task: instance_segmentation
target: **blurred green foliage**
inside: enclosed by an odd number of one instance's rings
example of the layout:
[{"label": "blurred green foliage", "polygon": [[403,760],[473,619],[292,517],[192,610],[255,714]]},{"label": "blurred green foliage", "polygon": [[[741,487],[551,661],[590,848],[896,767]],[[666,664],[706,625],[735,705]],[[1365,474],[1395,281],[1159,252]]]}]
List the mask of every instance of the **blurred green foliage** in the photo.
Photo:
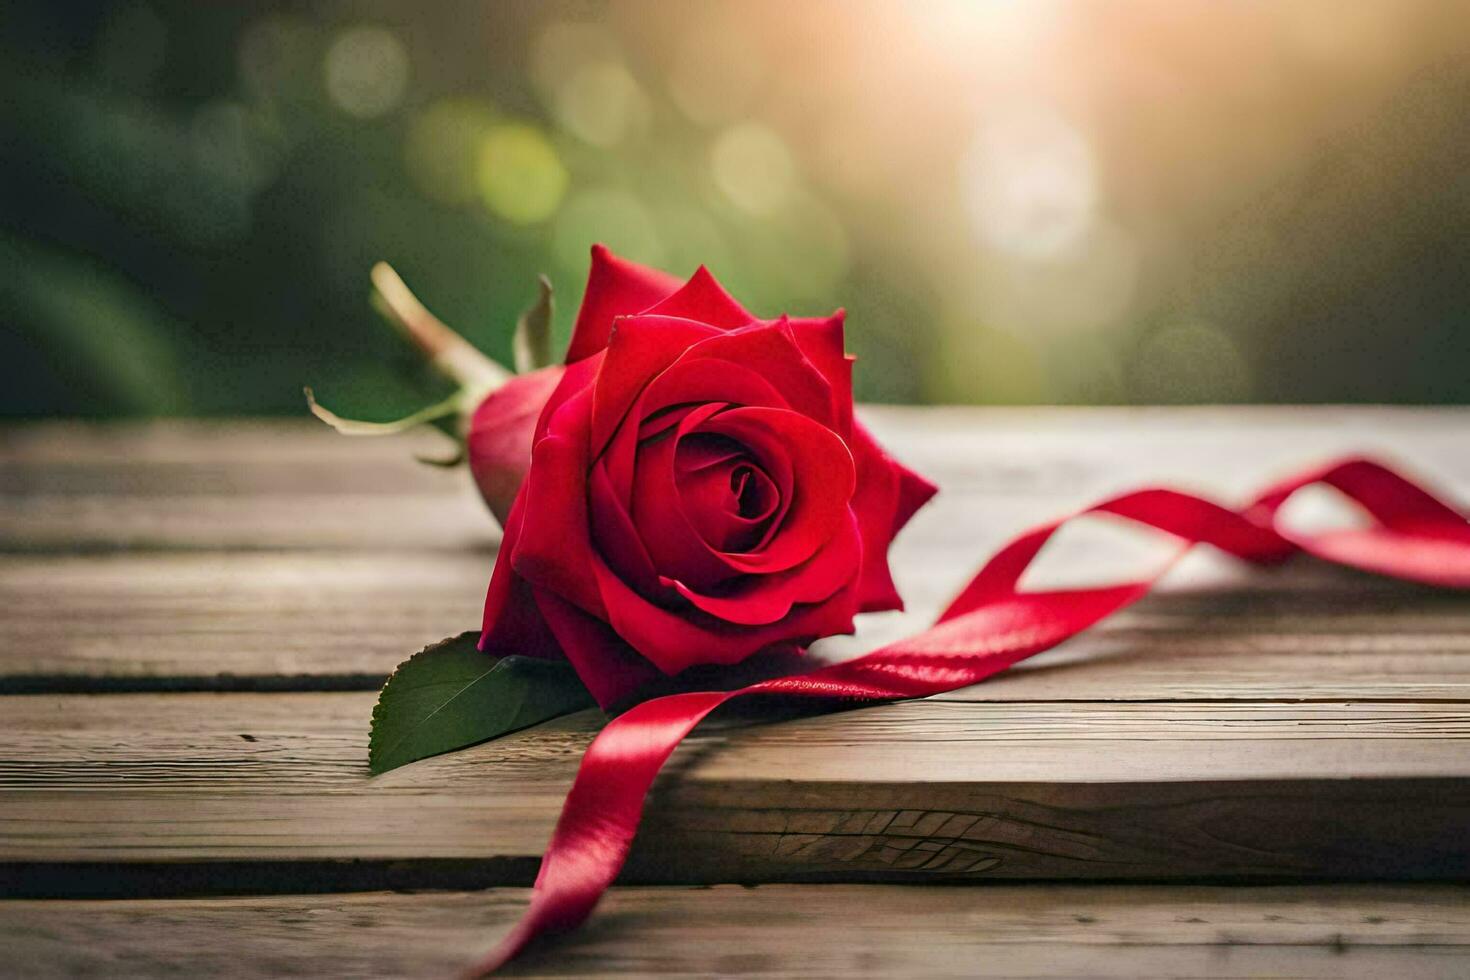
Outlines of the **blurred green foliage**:
[{"label": "blurred green foliage", "polygon": [[390,418],[444,391],[369,311],[367,270],[386,258],[439,316],[506,363],[515,320],[547,272],[558,290],[556,344],[565,343],[592,241],[683,274],[705,262],[757,313],[815,313],[846,305],[861,399],[997,402],[1460,401],[1470,400],[1469,143],[1462,134],[1470,87],[1464,30],[1428,27],[1435,3],[1368,4],[1377,20],[1310,0],[1242,10],[1195,2],[975,4],[594,2],[222,4],[11,1],[0,12],[0,415],[299,414],[303,382],[347,415]]}]

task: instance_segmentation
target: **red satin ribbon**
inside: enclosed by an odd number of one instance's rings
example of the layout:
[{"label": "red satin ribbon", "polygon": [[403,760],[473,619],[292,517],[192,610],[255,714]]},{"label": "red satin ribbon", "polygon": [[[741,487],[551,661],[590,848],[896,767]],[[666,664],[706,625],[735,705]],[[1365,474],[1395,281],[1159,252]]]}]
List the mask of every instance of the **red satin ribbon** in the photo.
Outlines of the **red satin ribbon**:
[{"label": "red satin ribbon", "polygon": [[[1367,459],[1346,459],[1280,483],[1238,512],[1176,490],[1153,488],[1125,494],[1023,534],[997,553],[948,607],[933,628],[855,659],[799,675],[763,681],[734,691],[680,693],[644,702],[609,722],[587,749],[542,863],[527,913],[492,953],[470,971],[474,977],[497,970],[542,934],[573,929],[584,921],[624,865],[652,781],[678,744],[710,712],[731,699],[754,694],[879,702],[924,697],[972,685],[1057,644],[1143,597],[1174,561],[1147,578],[1103,587],[1041,592],[1018,592],[1017,581],[1048,539],[1066,522],[1087,513],[1117,515],[1175,536],[1183,542],[1176,559],[1196,543],[1208,543],[1245,561],[1273,565],[1301,551],[1331,562],[1379,574],[1445,587],[1470,588],[1470,525],[1465,516],[1392,470]],[[1332,486],[1361,507],[1376,523],[1368,528],[1299,536],[1277,525],[1277,513],[1291,495],[1311,483]]]}]

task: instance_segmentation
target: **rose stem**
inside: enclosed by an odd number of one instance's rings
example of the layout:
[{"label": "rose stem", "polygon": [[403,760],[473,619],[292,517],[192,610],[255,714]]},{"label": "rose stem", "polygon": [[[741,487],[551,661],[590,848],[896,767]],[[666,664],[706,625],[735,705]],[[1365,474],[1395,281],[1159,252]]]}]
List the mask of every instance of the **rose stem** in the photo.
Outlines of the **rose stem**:
[{"label": "rose stem", "polygon": [[432,366],[467,391],[483,395],[502,386],[513,377],[512,373],[488,357],[431,313],[416,297],[393,268],[385,262],[379,262],[371,269],[371,278],[380,308],[401,333],[427,356]]}]

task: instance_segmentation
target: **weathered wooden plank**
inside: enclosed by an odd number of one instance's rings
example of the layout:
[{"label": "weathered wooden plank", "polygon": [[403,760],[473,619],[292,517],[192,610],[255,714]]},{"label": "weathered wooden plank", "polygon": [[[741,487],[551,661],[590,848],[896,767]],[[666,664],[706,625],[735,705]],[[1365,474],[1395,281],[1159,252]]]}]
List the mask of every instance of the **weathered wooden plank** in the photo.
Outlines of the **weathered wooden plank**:
[{"label": "weathered wooden plank", "polygon": [[[738,717],[690,739],[659,786],[628,870],[634,881],[898,880],[982,877],[1172,878],[1203,875],[1247,877],[1470,877],[1470,709],[1463,703],[994,704],[950,701],[907,703],[745,727]],[[364,763],[369,694],[17,696],[0,703],[0,891],[12,894],[130,894],[151,877],[160,890],[240,891],[360,886],[364,879],[424,888],[442,879],[445,859],[462,863],[478,884],[528,882],[597,714],[585,712],[485,745],[369,779]],[[380,878],[369,877],[343,860],[380,868]]]},{"label": "weathered wooden plank", "polygon": [[[23,555],[0,562],[0,692],[115,690],[246,690],[375,689],[393,667],[423,645],[478,623],[493,552],[155,552],[79,556]],[[986,699],[1211,698],[1394,698],[1414,700],[1470,697],[1470,597],[1339,574],[1307,565],[1284,574],[1240,571],[1211,578],[1176,576],[1162,592],[1056,651],[958,697]],[[923,627],[962,576],[904,547],[897,568],[911,605],[908,614],[864,617],[858,636],[826,643],[821,652],[832,657],[857,652]]]},{"label": "weathered wooden plank", "polygon": [[74,556],[15,556],[0,563],[0,691],[177,689],[376,689],[395,666],[426,644],[478,624],[494,552],[462,551],[437,552],[179,552]]},{"label": "weathered wooden plank", "polygon": [[[938,702],[795,720],[750,731],[716,730],[693,740],[659,790],[630,875],[643,881],[835,878],[1290,876],[1464,876],[1470,873],[1464,740],[1466,601],[1304,566],[1279,576],[1205,562],[1162,595],[1007,676]],[[460,478],[420,469],[391,444],[344,440],[308,427],[178,425],[145,429],[19,427],[0,435],[0,549],[21,552],[0,566],[2,689],[371,686],[408,651],[475,621],[495,534]],[[7,699],[0,709],[0,885],[25,894],[119,894],[527,882],[594,719],[588,715],[369,781],[362,762],[370,695],[209,696]],[[949,490],[900,542],[895,559],[910,613],[875,617],[856,640],[833,643],[829,652],[857,650],[921,626],[981,557],[1023,525],[1146,479],[1184,477],[1222,492],[1243,492],[1310,454],[1386,446],[1462,489],[1470,484],[1466,412],[1329,410],[1251,413],[871,412],[870,421]],[[1062,578],[1114,568],[1119,541],[1081,538],[1048,557]],[[237,551],[113,555],[120,546]],[[1113,705],[1086,702],[1156,698],[1173,704]]]},{"label": "weathered wooden plank", "polygon": [[461,471],[449,472],[416,463],[413,452],[444,454],[445,440],[425,432],[388,440],[348,439],[310,422],[171,422],[96,425],[70,422],[7,426],[0,430],[0,547],[12,550],[113,550],[125,548],[455,548],[495,542],[498,533]]},{"label": "weathered wooden plank", "polygon": [[[890,886],[777,886],[613,889],[590,925],[548,949],[533,951],[506,971],[507,976],[648,975],[694,977],[755,974],[771,977],[989,976],[1026,977],[1248,976],[1449,978],[1470,972],[1470,897],[1463,887],[1370,885],[1251,888],[1188,886],[1001,886],[931,889]],[[0,902],[0,945],[7,950],[4,970],[18,976],[365,977],[450,975],[488,947],[522,909],[528,893],[520,888],[469,893],[365,894],[181,901]]]},{"label": "weathered wooden plank", "polygon": [[[461,473],[446,473],[417,465],[409,455],[442,448],[429,433],[392,440],[345,439],[310,421],[262,423],[181,422],[104,426],[56,422],[0,428],[0,549],[109,551],[120,548],[451,548],[494,541],[496,534]],[[1335,452],[1378,451],[1423,468],[1451,487],[1470,488],[1470,413],[1462,409],[1357,408],[1105,409],[921,409],[867,406],[863,415],[900,456],[940,481],[949,499],[982,498],[967,505],[964,544],[982,554],[1020,526],[1052,516],[1054,510],[1147,481],[1171,480],[1225,495],[1247,493],[1272,476]],[[953,537],[952,515],[935,507],[913,532],[940,541]]]},{"label": "weathered wooden plank", "polygon": [[[409,651],[475,623],[496,533],[464,481],[412,463],[406,453],[432,440],[349,440],[310,424],[171,423],[147,426],[36,425],[0,429],[0,548],[151,546],[338,549],[253,556],[245,551],[14,556],[1,566],[1,690],[371,688]],[[1320,410],[1117,412],[869,409],[870,421],[943,481],[947,490],[900,540],[893,558],[908,614],[867,617],[858,638],[826,645],[833,656],[857,652],[923,627],[984,557],[1019,528],[1101,493],[1149,477],[1189,473],[1227,489],[1255,485],[1284,457],[1364,439],[1415,453],[1462,486],[1468,413],[1451,410]],[[1446,599],[1306,567],[1282,576],[1216,564],[1201,575],[1175,574],[1169,589],[1206,588],[1195,623],[1180,618],[1190,600],[1158,600],[1004,682],[1018,697],[1221,696],[1458,696],[1468,600]],[[1085,528],[1045,554],[1040,584],[1071,584],[1124,573],[1146,557],[1137,537],[1087,535]],[[1091,671],[1046,672],[1046,664],[1078,660],[1107,665]],[[1339,593],[1313,605],[1299,590]]]},{"label": "weathered wooden plank", "polygon": [[[1190,460],[1157,459],[1154,465],[1185,473],[1195,458],[1219,471],[1218,448],[1236,449],[1236,461],[1267,467],[1299,463],[1302,453],[1362,450],[1441,456],[1451,465],[1470,425],[1470,410],[1462,407],[1270,406],[1136,408],[1018,408],[914,407],[867,405],[858,409],[864,420],[884,442],[970,475],[988,491],[1031,492],[1038,484],[1036,460],[1054,469],[1045,482],[1056,485],[1097,478],[1127,478],[1117,467],[1133,451],[1163,457],[1186,452]],[[151,487],[177,493],[222,492],[236,495],[287,490],[330,495],[354,486],[364,493],[456,492],[438,470],[415,464],[411,454],[442,448],[443,440],[430,432],[410,433],[388,439],[345,439],[310,419],[245,421],[168,420],[141,422],[10,422],[0,426],[0,463],[4,464],[3,492],[63,493],[86,487],[102,492],[127,493]],[[956,439],[970,441],[994,459],[946,459]],[[360,486],[361,467],[382,468],[374,485]],[[1249,476],[1236,466],[1236,489],[1250,489]],[[1461,462],[1448,477],[1465,477],[1469,465]],[[132,474],[132,479],[119,483],[118,473]]]},{"label": "weathered wooden plank", "polygon": [[[379,496],[345,488],[336,494],[233,496],[95,493],[66,495],[9,496],[0,501],[0,546],[9,551],[105,552],[132,549],[246,549],[265,550],[323,548],[338,550],[354,548],[455,550],[465,547],[491,547],[499,538],[498,528],[468,486],[456,486],[461,492],[449,494],[403,493]],[[364,482],[369,484],[378,471],[372,468]]]}]

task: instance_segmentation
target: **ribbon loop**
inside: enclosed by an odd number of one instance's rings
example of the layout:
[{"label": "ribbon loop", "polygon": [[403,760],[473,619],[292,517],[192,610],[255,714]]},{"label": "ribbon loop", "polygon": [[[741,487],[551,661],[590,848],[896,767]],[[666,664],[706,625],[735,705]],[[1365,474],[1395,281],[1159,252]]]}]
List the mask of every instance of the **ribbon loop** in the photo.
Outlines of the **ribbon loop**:
[{"label": "ribbon loop", "polygon": [[[756,694],[850,701],[879,702],[930,696],[975,684],[1076,634],[1143,597],[1174,561],[1147,578],[1096,588],[1033,592],[1017,590],[1022,575],[1049,539],[1069,521],[1094,512],[1122,517],[1181,539],[1180,557],[1194,544],[1206,543],[1253,564],[1275,564],[1300,551],[1346,567],[1432,585],[1470,589],[1470,523],[1460,512],[1386,466],[1365,458],[1348,458],[1273,485],[1240,512],[1177,490],[1152,488],[1122,495],[1021,535],[1000,550],[965,587],[930,629],[852,660],[727,692],[684,692],[647,701],[610,721],[587,749],[549,845],[526,915],[470,975],[493,972],[542,934],[575,928],[586,918],[622,868],[638,826],[648,789],[675,748],[704,717],[731,699]],[[1296,534],[1279,526],[1278,514],[1290,496],[1312,484],[1331,485],[1377,521],[1368,529]]]}]

